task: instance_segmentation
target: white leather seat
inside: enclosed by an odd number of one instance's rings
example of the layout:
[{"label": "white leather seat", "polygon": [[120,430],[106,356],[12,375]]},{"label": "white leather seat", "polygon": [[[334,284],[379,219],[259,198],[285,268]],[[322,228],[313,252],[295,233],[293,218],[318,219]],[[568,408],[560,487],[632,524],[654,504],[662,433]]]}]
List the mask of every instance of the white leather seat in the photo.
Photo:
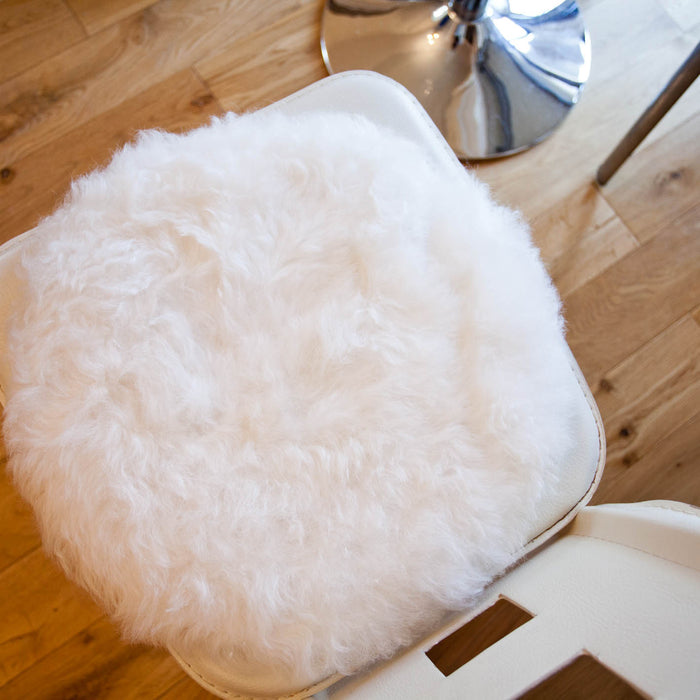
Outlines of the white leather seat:
[{"label": "white leather seat", "polygon": [[[383,126],[388,126],[403,136],[422,144],[429,156],[447,172],[451,169],[458,175],[463,167],[418,103],[408,92],[389,79],[372,73],[356,72],[333,76],[267,108],[293,114],[320,109],[361,114]],[[591,497],[600,477],[605,458],[604,435],[598,410],[572,355],[569,390],[577,396],[578,417],[576,443],[567,460],[560,465],[559,488],[540,511],[538,519],[531,524],[529,541],[516,558],[525,556],[567,525]],[[222,697],[240,697],[244,694],[262,697],[305,697],[339,678],[318,679],[279,677],[249,675],[244,668],[220,667],[209,659],[189,653],[185,659],[177,650],[171,650],[186,671],[203,685]],[[0,301],[0,327],[4,328],[7,314],[15,297],[21,293],[12,270],[27,238],[33,235],[31,231],[0,248],[0,274],[2,293]],[[6,360],[4,333],[0,333],[0,390],[4,391],[12,379]],[[400,693],[380,697],[403,697]]]}]

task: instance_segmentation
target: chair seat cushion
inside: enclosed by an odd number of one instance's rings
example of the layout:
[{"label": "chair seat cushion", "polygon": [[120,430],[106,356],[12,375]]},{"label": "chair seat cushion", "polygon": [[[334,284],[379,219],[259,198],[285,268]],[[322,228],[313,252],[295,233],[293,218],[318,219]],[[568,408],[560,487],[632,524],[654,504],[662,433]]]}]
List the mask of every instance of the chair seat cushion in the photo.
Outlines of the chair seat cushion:
[{"label": "chair seat cushion", "polygon": [[352,672],[414,640],[449,610],[466,605],[521,552],[538,509],[557,488],[559,465],[571,449],[577,403],[556,295],[520,218],[491,200],[485,187],[466,171],[461,179],[437,169],[420,147],[358,117],[320,112],[296,117],[272,113],[230,116],[183,136],[148,131],[117,154],[107,168],[76,181],[64,206],[40,225],[22,260],[23,297],[8,332],[12,369],[4,427],[15,483],[36,511],[46,549],[110,612],[130,639],[206,650],[212,657],[246,659],[251,664],[304,669],[310,677]]}]

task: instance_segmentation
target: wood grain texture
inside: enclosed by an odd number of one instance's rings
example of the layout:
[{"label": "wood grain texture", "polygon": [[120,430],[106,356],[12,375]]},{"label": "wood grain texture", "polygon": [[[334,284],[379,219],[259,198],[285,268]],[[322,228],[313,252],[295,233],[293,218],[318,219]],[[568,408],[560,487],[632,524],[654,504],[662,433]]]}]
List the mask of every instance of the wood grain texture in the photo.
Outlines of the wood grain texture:
[{"label": "wood grain texture", "polygon": [[651,238],[668,223],[667,212],[671,210],[678,214],[686,212],[697,204],[700,185],[700,115],[696,115],[681,125],[661,142],[655,142],[634,153],[605,188],[605,196],[620,217],[638,239],[643,242]]},{"label": "wood grain texture", "polygon": [[75,17],[61,0],[3,0],[0,4],[0,83],[24,71],[83,39],[86,33]]},{"label": "wood grain texture", "polygon": [[498,641],[532,619],[533,615],[506,599],[500,598],[493,605],[442,640],[427,651],[426,655],[444,676],[450,675]]},{"label": "wood grain texture", "polygon": [[58,571],[41,550],[37,549],[17,561],[0,574],[0,589],[3,594],[0,600],[0,678],[1,696],[5,696],[5,684],[24,670],[32,666],[48,653],[102,615],[96,606]]},{"label": "wood grain texture", "polygon": [[569,294],[640,245],[593,184],[592,184],[576,191],[556,205],[532,220],[533,239],[540,249],[547,268],[562,296]]},{"label": "wood grain texture", "polygon": [[179,700],[186,697],[189,700],[212,700],[213,696],[189,677],[184,677],[164,693],[158,696],[158,700]]},{"label": "wood grain texture", "polygon": [[117,630],[106,618],[101,617],[43,658],[33,667],[31,672],[19,675],[2,687],[2,700],[25,700],[29,698],[38,698],[88,700],[95,698],[108,698],[114,700],[137,700],[145,697],[154,698],[165,692],[182,677],[182,672],[172,657],[163,650],[121,643]]},{"label": "wood grain texture", "polygon": [[144,9],[154,4],[158,0],[110,0],[106,2],[98,0],[67,0],[67,4],[71,7],[89,34],[93,34],[102,29]]},{"label": "wood grain texture", "polygon": [[568,341],[589,383],[594,386],[603,374],[694,308],[700,295],[700,276],[697,269],[700,256],[700,205],[677,220],[673,221],[648,243],[635,250],[565,298],[565,313],[568,323]]},{"label": "wood grain texture", "polygon": [[[636,463],[662,440],[700,413],[700,329],[691,316],[685,316],[611,370],[601,379],[594,394],[606,427],[607,459],[599,496],[605,493],[608,481],[624,479],[632,483],[637,481]],[[685,475],[677,470],[673,472],[673,480],[680,482],[676,492],[682,490]]]},{"label": "wood grain texture", "polygon": [[696,35],[700,30],[700,4],[695,0],[660,0],[660,3],[671,17],[683,31]]},{"label": "wood grain texture", "polygon": [[[0,433],[0,575],[7,568],[31,551],[37,549],[40,545],[40,538],[33,514],[30,508],[20,497],[13,485],[7,469],[7,456],[5,444]],[[4,590],[0,586],[0,597],[5,594]],[[3,414],[0,408],[0,419]],[[0,626],[0,638],[2,633]]]},{"label": "wood grain texture", "polygon": [[[69,132],[62,138],[52,142],[15,163],[9,169],[11,176],[5,185],[0,184],[0,211],[5,211],[1,236],[3,241],[33,227],[40,218],[47,215],[59,204],[73,179],[96,167],[104,165],[118,147],[133,139],[138,130],[157,127],[171,131],[179,132],[199,126],[209,121],[212,115],[220,113],[222,109],[209,90],[195,75],[191,69],[185,69]],[[51,163],[51,168],[46,168],[46,163]]]},{"label": "wood grain texture", "polygon": [[576,700],[589,700],[593,698],[605,698],[619,700],[638,700],[644,697],[617,675],[588,654],[583,654],[534,688],[520,696],[520,700],[553,700],[557,699]]},{"label": "wood grain texture", "polygon": [[[700,419],[698,415],[698,340],[700,336],[698,144],[700,140],[700,80],[687,92],[604,189],[591,184],[597,166],[656,95],[700,37],[700,3],[686,0],[579,0],[593,43],[593,71],[581,101],[555,135],[524,154],[476,166],[497,198],[521,210],[531,221],[535,240],[564,298],[570,341],[602,410],[609,446],[608,465],[594,502],[609,502],[669,498],[700,504]],[[107,161],[113,149],[131,138],[136,129],[152,127],[180,130],[196,126],[221,109],[246,110],[266,105],[325,75],[318,42],[321,0],[280,0],[274,4],[243,0],[3,0],[0,4],[0,242],[18,234],[52,209],[73,177]],[[165,652],[126,644],[91,601],[60,574],[40,550],[33,515],[14,490],[6,472],[4,447],[0,441],[0,698],[80,698],[199,699],[211,697],[183,673]],[[595,680],[595,670],[577,667],[577,679]]]},{"label": "wood grain texture", "polygon": [[113,107],[211,54],[233,44],[243,34],[259,29],[297,4],[291,0],[280,0],[272,4],[246,0],[226,4],[216,0],[164,0],[109,27],[4,84],[0,109],[0,167],[6,167],[72,130],[100,113]]},{"label": "wood grain texture", "polygon": [[648,500],[666,499],[690,503],[700,507],[700,419],[696,415],[645,452],[635,455],[638,459],[620,467],[611,467],[593,499],[593,503],[626,502],[636,502]]},{"label": "wood grain texture", "polygon": [[20,497],[14,488],[5,466],[4,462],[0,467],[0,574],[9,566],[26,554],[40,545],[40,540],[33,513],[29,507]]},{"label": "wood grain texture", "polygon": [[228,110],[240,112],[263,107],[327,75],[322,58],[319,41],[318,26],[321,8],[318,3],[310,2],[289,15],[211,58],[197,63],[196,68],[224,107]]}]

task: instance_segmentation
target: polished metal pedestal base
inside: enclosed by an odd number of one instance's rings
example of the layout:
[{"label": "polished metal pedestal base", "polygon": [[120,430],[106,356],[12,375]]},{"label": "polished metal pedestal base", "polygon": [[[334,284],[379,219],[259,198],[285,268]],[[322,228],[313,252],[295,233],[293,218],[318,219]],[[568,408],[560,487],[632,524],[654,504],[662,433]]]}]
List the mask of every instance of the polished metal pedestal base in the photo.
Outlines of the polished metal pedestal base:
[{"label": "polished metal pedestal base", "polygon": [[373,70],[398,80],[418,98],[460,158],[468,160],[490,158],[516,153],[541,141],[557,127],[577,100],[590,70],[590,42],[575,0],[494,0],[471,3],[480,8],[467,18],[464,3],[405,0],[328,0],[323,16],[321,45],[326,66],[331,73],[354,69]]}]

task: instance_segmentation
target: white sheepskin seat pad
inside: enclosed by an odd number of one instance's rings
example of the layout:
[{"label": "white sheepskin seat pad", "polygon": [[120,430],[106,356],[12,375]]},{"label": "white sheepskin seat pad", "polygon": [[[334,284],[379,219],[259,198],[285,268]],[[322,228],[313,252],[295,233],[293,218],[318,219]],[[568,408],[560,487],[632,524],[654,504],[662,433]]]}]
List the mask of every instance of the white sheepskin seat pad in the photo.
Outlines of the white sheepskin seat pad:
[{"label": "white sheepskin seat pad", "polygon": [[224,118],[183,136],[145,131],[103,169],[77,181],[62,208],[42,222],[21,263],[25,296],[9,325],[13,375],[3,427],[17,487],[35,510],[46,549],[114,617],[130,640],[204,650],[213,658],[247,659],[252,665],[305,669],[308,674],[351,673],[413,641],[450,610],[469,605],[491,579],[514,561],[540,504],[556,489],[561,460],[572,448],[575,405],[557,295],[519,216],[495,203],[471,174],[441,173],[421,148],[359,117],[322,112],[293,117],[269,112]]}]

